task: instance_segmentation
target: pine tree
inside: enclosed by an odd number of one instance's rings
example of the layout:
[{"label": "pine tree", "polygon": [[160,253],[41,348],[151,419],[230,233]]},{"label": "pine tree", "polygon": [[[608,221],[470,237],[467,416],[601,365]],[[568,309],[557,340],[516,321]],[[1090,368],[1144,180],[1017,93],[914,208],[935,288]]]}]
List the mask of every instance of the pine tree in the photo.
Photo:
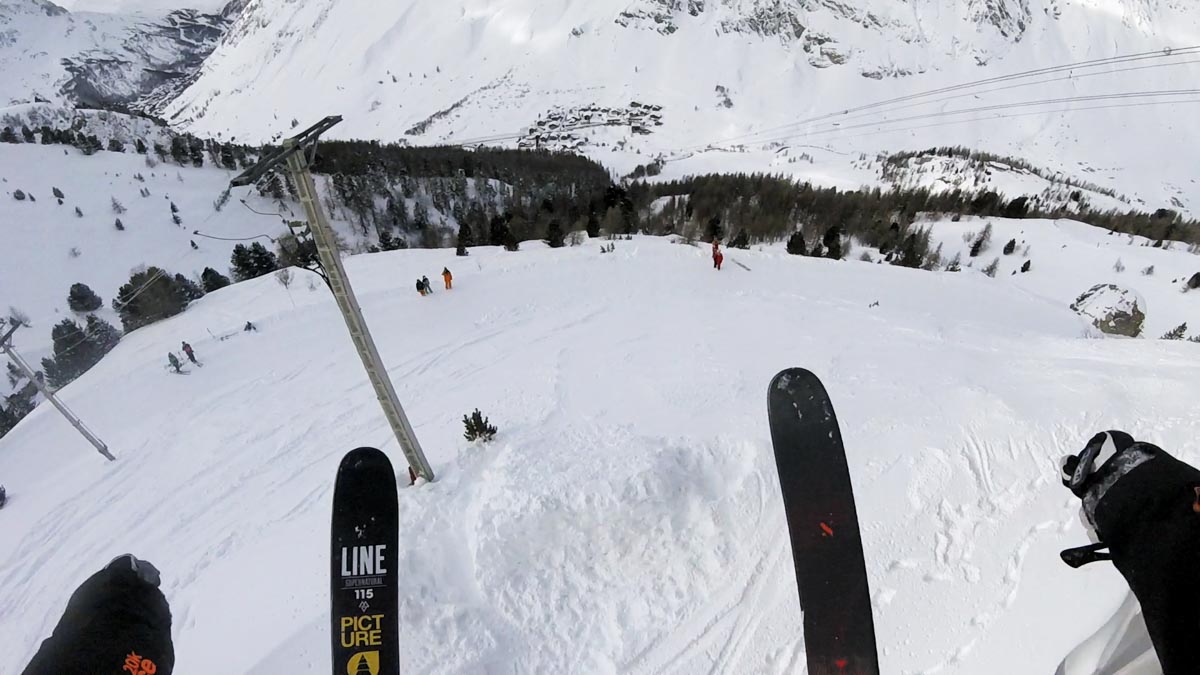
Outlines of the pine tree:
[{"label": "pine tree", "polygon": [[209,293],[231,285],[230,279],[210,267],[206,267],[201,274],[201,280],[205,293]]},{"label": "pine tree", "polygon": [[919,249],[919,241],[916,233],[911,233],[905,240],[901,248],[900,257],[897,263],[900,266],[916,269],[920,267],[922,263],[922,256]]},{"label": "pine tree", "polygon": [[973,242],[970,251],[970,257],[977,257],[985,251],[989,245],[992,233],[992,225],[989,223]]},{"label": "pine tree", "polygon": [[743,227],[729,244],[729,248],[734,248],[746,250],[750,247],[749,237],[747,232]]},{"label": "pine tree", "polygon": [[822,240],[822,243],[826,250],[826,257],[830,259],[838,260],[842,259],[843,255],[842,242],[842,229],[839,225],[834,225],[827,230]]},{"label": "pine tree", "polygon": [[546,243],[552,248],[559,248],[565,246],[564,235],[561,225],[557,220],[553,220],[548,224],[547,238]]},{"label": "pine tree", "polygon": [[82,218],[84,214],[83,213],[79,207],[77,206],[74,211],[77,218]]},{"label": "pine tree", "polygon": [[1021,268],[1021,273],[1028,273],[1031,269],[1031,261],[1027,259]]},{"label": "pine tree", "polygon": [[124,231],[125,227],[123,223],[120,218],[116,218],[114,225],[118,231]]},{"label": "pine tree", "polygon": [[587,233],[590,238],[598,238],[600,235],[600,221],[595,211],[589,211],[587,218],[586,229]]},{"label": "pine tree", "polygon": [[[276,255],[276,263],[278,267],[295,267],[303,269],[317,269],[320,265],[320,257],[314,240],[308,237],[300,239],[289,233],[277,239],[278,243]],[[402,247],[406,246],[402,240],[395,242]]]},{"label": "pine tree", "polygon": [[22,135],[25,143],[36,143],[36,137],[33,131],[27,126],[22,125]]},{"label": "pine tree", "polygon": [[127,283],[121,287],[112,305],[121,318],[125,331],[130,332],[144,326],[181,313],[187,307],[187,297],[172,275],[156,267],[150,267],[143,271],[135,272]]},{"label": "pine tree", "polygon": [[1180,340],[1184,339],[1188,330],[1187,323],[1185,322],[1164,334],[1161,339],[1166,340]]},{"label": "pine tree", "polygon": [[172,201],[170,203],[170,212],[173,214],[177,214],[179,213],[179,209],[176,204]]},{"label": "pine tree", "polygon": [[43,358],[42,363],[48,383],[55,388],[60,388],[77,378],[95,365],[99,360],[119,343],[121,336],[115,327],[94,315],[88,317],[85,331],[76,322],[66,318],[52,329],[52,337],[54,348],[54,358]]},{"label": "pine tree", "polygon": [[143,155],[147,154],[148,149],[146,145],[142,139],[138,138],[135,142],[135,150],[137,154]]},{"label": "pine tree", "polygon": [[108,151],[113,152],[125,153],[125,146],[123,142],[116,138],[113,138],[109,140],[107,147]]},{"label": "pine tree", "polygon": [[480,440],[485,443],[490,442],[494,438],[498,431],[497,427],[491,424],[489,418],[484,417],[479,409],[475,409],[470,416],[464,414],[463,421],[465,428],[464,436],[468,441],[473,442]]},{"label": "pine tree", "polygon": [[1017,244],[1015,238],[1007,243],[1003,249],[1003,254],[1007,256],[1013,254],[1015,250]]},{"label": "pine tree", "polygon": [[60,200],[64,199],[65,197],[64,193],[57,187],[52,187],[52,193],[54,197]]},{"label": "pine tree", "polygon": [[469,255],[467,248],[474,245],[475,246],[471,227],[465,222],[460,225],[457,237],[456,254],[461,257]]},{"label": "pine tree", "polygon": [[113,197],[111,199],[111,208],[114,213],[119,215],[124,214],[127,210],[120,201]]},{"label": "pine tree", "polygon": [[68,296],[68,305],[73,312],[92,312],[98,310],[103,304],[101,298],[89,287],[85,284],[81,283],[76,283],[71,286]]},{"label": "pine tree", "polygon": [[242,244],[235,245],[231,259],[231,268],[234,278],[238,281],[244,281],[268,274],[278,269],[279,265],[277,256],[268,250],[260,242],[254,242],[249,248]]},{"label": "pine tree", "polygon": [[88,342],[88,337],[84,331],[74,320],[65,319],[52,329],[52,335],[54,358],[42,358],[42,366],[51,387],[61,388],[75,379],[94,363],[91,352],[91,346]]},{"label": "pine tree", "polygon": [[489,244],[493,246],[504,246],[510,235],[508,225],[504,217],[496,216],[491,219],[489,230]]},{"label": "pine tree", "polygon": [[708,222],[706,230],[707,241],[722,240],[724,237],[725,232],[721,223],[721,219],[717,217],[713,217]]},{"label": "pine tree", "polygon": [[807,254],[805,239],[802,232],[796,230],[789,238],[787,242],[786,249],[789,254],[802,256]]},{"label": "pine tree", "polygon": [[1000,260],[997,256],[988,266],[984,268],[983,273],[990,277],[995,278],[998,271]]},{"label": "pine tree", "polygon": [[181,274],[176,274],[174,280],[179,287],[179,291],[184,299],[189,303],[203,297],[206,293],[201,286],[195,282]]}]

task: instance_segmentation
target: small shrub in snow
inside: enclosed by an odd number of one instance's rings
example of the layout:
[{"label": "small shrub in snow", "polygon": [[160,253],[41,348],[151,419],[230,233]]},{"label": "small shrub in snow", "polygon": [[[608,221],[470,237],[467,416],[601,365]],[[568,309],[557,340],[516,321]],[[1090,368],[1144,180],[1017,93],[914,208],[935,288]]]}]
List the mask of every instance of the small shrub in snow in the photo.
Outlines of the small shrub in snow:
[{"label": "small shrub in snow", "polygon": [[478,408],[469,416],[464,414],[463,421],[465,428],[464,436],[468,441],[473,442],[480,440],[486,443],[492,441],[498,431],[497,427],[491,424],[488,418],[484,417]]},{"label": "small shrub in snow", "polygon": [[178,226],[182,226],[182,221],[179,215],[177,214],[173,214],[172,217],[172,222]]},{"label": "small shrub in snow", "polygon": [[950,272],[960,272],[962,268],[961,263],[961,253],[956,252],[954,256],[945,267],[945,271]]},{"label": "small shrub in snow", "polygon": [[971,257],[977,257],[981,254],[986,251],[990,243],[992,232],[992,226],[989,222],[971,245],[970,254]]},{"label": "small shrub in snow", "polygon": [[1003,255],[1011,255],[1015,252],[1016,246],[1016,239],[1011,239],[1005,246],[1003,250]]},{"label": "small shrub in snow", "polygon": [[123,223],[120,218],[116,218],[114,225],[118,231],[124,231],[125,227]]},{"label": "small shrub in snow", "polygon": [[75,213],[76,217],[81,218],[83,217],[83,213],[79,207],[77,206],[75,209]]},{"label": "small shrub in snow", "polygon": [[114,213],[119,215],[124,214],[127,210],[120,201],[113,197],[111,199],[111,206]]},{"label": "small shrub in snow", "polygon": [[98,310],[103,304],[101,298],[89,287],[85,284],[81,283],[76,283],[71,286],[68,296],[68,305],[73,312],[90,312]]},{"label": "small shrub in snow", "polygon": [[65,197],[64,193],[57,187],[53,187],[52,192],[53,196],[58,199],[64,199]]},{"label": "small shrub in snow", "polygon": [[26,193],[19,189],[18,189],[13,192],[13,196],[15,200],[20,201],[25,201],[27,197]]},{"label": "small shrub in snow", "polygon": [[77,247],[73,247],[69,249],[69,256],[74,259],[81,256],[81,250]]},{"label": "small shrub in snow", "polygon": [[8,316],[8,323],[11,325],[15,325],[27,328],[31,326],[29,315],[18,308],[10,305]]},{"label": "small shrub in snow", "polygon": [[1028,273],[1031,269],[1031,261],[1027,260],[1021,268],[1021,273]]},{"label": "small shrub in snow", "polygon": [[1200,288],[1200,271],[1190,278],[1187,284],[1187,289],[1194,290]]},{"label": "small shrub in snow", "polygon": [[1161,339],[1166,340],[1183,340],[1187,332],[1187,323],[1185,322],[1164,334]]},{"label": "small shrub in snow", "polygon": [[988,266],[984,268],[983,273],[991,278],[995,278],[998,271],[999,263],[1000,261],[998,256]]},{"label": "small shrub in snow", "polygon": [[869,252],[865,251],[861,254],[859,260],[868,263],[874,262]]},{"label": "small shrub in snow", "polygon": [[286,289],[289,289],[294,277],[292,270],[290,267],[275,271],[275,277],[278,283]]},{"label": "small shrub in snow", "polygon": [[210,267],[206,267],[201,274],[201,280],[203,288],[206,293],[212,292],[231,285],[230,279]]},{"label": "small shrub in snow", "polygon": [[1117,273],[1121,273],[1125,271],[1125,267],[1121,259],[1117,259],[1113,266],[1113,270]]},{"label": "small shrub in snow", "polygon": [[800,231],[795,231],[788,240],[786,245],[786,249],[789,254],[796,255],[806,255],[806,244],[803,235]]}]

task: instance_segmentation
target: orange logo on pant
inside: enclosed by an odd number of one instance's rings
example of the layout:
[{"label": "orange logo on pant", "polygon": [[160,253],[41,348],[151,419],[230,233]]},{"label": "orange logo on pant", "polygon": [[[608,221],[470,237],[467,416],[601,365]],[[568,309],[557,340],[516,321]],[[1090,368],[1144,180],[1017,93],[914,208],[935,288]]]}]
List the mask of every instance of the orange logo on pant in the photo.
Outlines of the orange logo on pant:
[{"label": "orange logo on pant", "polygon": [[351,657],[347,665],[347,675],[379,675],[380,669],[380,655],[378,651],[358,653]]},{"label": "orange logo on pant", "polygon": [[140,656],[133,652],[126,657],[123,669],[122,670],[133,675],[155,675],[157,668],[156,664],[151,660]]}]

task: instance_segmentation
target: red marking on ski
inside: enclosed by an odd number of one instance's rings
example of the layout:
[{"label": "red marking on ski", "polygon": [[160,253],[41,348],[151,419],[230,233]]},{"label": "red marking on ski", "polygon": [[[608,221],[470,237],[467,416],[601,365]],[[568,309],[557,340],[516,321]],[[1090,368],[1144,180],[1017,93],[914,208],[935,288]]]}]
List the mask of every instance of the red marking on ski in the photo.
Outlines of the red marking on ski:
[{"label": "red marking on ski", "polygon": [[843,658],[844,659],[839,659],[835,661],[835,665],[837,666],[839,670],[843,671],[847,668],[848,664],[848,660]]},{"label": "red marking on ski", "polygon": [[834,530],[827,524],[821,521],[820,526],[825,536],[832,537],[834,534]]}]

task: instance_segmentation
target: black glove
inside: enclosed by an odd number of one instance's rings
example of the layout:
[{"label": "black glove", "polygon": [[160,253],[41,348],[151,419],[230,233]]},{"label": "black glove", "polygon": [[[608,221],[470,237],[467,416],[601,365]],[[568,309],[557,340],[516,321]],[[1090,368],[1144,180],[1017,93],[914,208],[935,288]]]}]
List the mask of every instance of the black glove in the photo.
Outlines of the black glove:
[{"label": "black glove", "polygon": [[1062,465],[1064,485],[1083,502],[1082,515],[1086,525],[1093,529],[1100,543],[1062,552],[1063,560],[1074,568],[1099,560],[1111,560],[1137,598],[1165,675],[1195,675],[1200,667],[1200,561],[1200,471],[1170,455],[1155,445],[1136,441],[1126,433],[1113,431],[1095,435],[1080,454],[1066,457]]},{"label": "black glove", "polygon": [[57,626],[24,671],[22,675],[171,675],[175,663],[171,638],[171,618],[168,603],[159,589],[160,572],[151,564],[127,554],[115,559],[83,583],[72,596]]}]

